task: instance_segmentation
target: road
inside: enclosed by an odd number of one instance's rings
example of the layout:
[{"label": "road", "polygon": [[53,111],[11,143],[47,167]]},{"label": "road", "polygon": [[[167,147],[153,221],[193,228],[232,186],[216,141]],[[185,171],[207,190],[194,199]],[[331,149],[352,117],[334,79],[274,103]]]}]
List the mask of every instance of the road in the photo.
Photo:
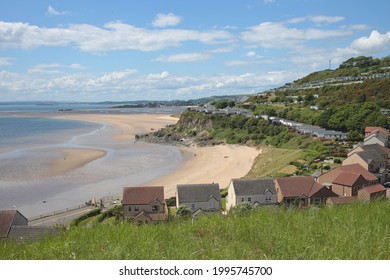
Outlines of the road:
[{"label": "road", "polygon": [[85,208],[76,209],[65,212],[51,216],[46,217],[35,220],[28,223],[29,226],[51,226],[59,224],[60,225],[66,225],[70,223],[70,221],[80,216],[81,215],[94,209],[96,209],[96,207],[83,207]]}]

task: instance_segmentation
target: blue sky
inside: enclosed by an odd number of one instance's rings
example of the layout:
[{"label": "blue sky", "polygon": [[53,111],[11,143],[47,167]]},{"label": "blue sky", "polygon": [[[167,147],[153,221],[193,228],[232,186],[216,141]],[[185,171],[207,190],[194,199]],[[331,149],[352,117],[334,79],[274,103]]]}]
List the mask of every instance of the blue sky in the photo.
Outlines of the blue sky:
[{"label": "blue sky", "polygon": [[193,99],[211,95],[252,94],[280,86],[312,72],[328,68],[330,59],[333,69],[348,58],[361,55],[380,57],[390,55],[390,1],[376,0],[367,1],[331,0],[242,0],[238,1],[204,0],[150,0],[146,1],[118,0],[102,1],[74,0],[31,1],[13,0],[0,3],[0,101],[35,100],[70,101],[101,101]]}]

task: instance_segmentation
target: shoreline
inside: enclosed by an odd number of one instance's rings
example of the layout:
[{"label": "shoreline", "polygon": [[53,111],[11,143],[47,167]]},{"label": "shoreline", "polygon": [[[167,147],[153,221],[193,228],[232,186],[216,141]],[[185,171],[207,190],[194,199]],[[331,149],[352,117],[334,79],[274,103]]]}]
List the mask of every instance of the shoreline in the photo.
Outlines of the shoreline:
[{"label": "shoreline", "polygon": [[[178,149],[183,155],[183,164],[174,171],[170,173],[147,182],[143,185],[155,185],[164,186],[165,192],[165,197],[168,198],[175,195],[176,184],[219,183],[221,189],[227,187],[231,179],[240,178],[246,175],[250,170],[256,157],[263,151],[258,148],[239,145],[227,145],[229,144],[201,147],[197,146],[183,147],[164,144]],[[134,141],[136,134],[145,134],[176,123],[179,119],[166,114],[131,114],[127,115],[121,114],[77,114],[58,115],[54,118],[86,121],[108,125],[115,127],[119,131],[111,135],[113,140],[121,142],[130,141]]]},{"label": "shoreline", "polygon": [[[34,216],[72,207],[89,200],[93,197],[99,198],[113,196],[122,196],[123,187],[132,186],[146,186],[151,185],[164,186],[166,198],[175,196],[176,184],[219,183],[220,188],[226,188],[231,179],[243,177],[249,172],[256,157],[261,151],[253,147],[233,145],[222,145],[202,147],[194,146],[189,147],[165,144],[160,144],[136,141],[135,135],[145,134],[176,123],[179,119],[166,114],[120,114],[110,113],[96,114],[74,112],[46,115],[42,116],[48,118],[72,120],[102,124],[102,128],[93,133],[82,134],[72,138],[69,142],[61,143],[58,147],[52,146],[49,154],[42,149],[38,151],[36,160],[41,160],[40,156],[52,157],[48,163],[42,161],[42,168],[37,170],[33,179],[19,178],[13,183],[23,194],[22,198],[11,187],[8,201],[10,205],[17,205],[20,210]],[[138,146],[142,148],[144,144],[149,152],[143,155],[142,151],[133,153]],[[143,167],[143,156],[146,162],[152,162],[153,168]]]}]

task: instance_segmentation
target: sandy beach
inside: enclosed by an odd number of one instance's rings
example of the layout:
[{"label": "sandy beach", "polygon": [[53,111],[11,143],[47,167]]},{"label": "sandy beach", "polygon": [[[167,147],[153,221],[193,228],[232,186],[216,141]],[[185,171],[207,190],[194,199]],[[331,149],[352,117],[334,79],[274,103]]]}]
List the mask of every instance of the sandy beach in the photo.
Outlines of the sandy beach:
[{"label": "sandy beach", "polygon": [[[175,190],[177,184],[184,184],[209,183],[214,182],[219,184],[221,189],[227,187],[232,178],[239,178],[245,176],[251,168],[254,160],[261,151],[252,147],[233,145],[221,145],[210,147],[184,147],[180,149],[185,159],[184,163],[172,173],[149,182],[144,185],[159,185],[165,187],[166,197],[174,196]],[[133,141],[136,134],[146,133],[176,123],[178,119],[168,115],[156,114],[132,114],[128,115],[120,114],[70,114],[57,117],[63,119],[79,120],[104,124],[112,126],[116,128],[112,135],[112,139],[116,141]],[[55,161],[52,166],[51,174],[59,174],[79,167],[103,156],[105,151],[98,150],[68,149],[63,151],[67,159],[61,158]]]},{"label": "sandy beach", "polygon": [[106,155],[106,151],[95,149],[72,149],[59,149],[63,155],[63,157],[57,159],[52,162],[50,168],[41,175],[44,177],[49,177],[58,176],[70,171],[74,170],[87,164]]}]

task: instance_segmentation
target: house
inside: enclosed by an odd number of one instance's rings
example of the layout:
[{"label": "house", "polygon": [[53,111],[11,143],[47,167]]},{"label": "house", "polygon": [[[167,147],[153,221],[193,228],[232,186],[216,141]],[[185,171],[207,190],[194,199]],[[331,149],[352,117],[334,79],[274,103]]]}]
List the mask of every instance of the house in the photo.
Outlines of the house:
[{"label": "house", "polygon": [[376,176],[365,169],[359,164],[350,164],[348,165],[344,165],[334,168],[323,174],[318,177],[317,182],[323,185],[328,185],[330,190],[331,190],[339,196],[357,196],[358,190],[368,186],[377,184],[379,181]]},{"label": "house", "polygon": [[379,179],[382,184],[390,180],[389,157],[389,149],[383,147],[378,144],[371,144],[369,145],[362,145],[358,146],[349,153],[347,158],[343,161],[343,165],[353,164],[358,163],[367,170],[372,173]]},{"label": "house", "polygon": [[18,210],[0,210],[0,238],[8,238],[13,227],[16,226],[27,226],[28,224],[28,219],[21,214]]},{"label": "house", "polygon": [[364,144],[366,145],[373,144],[378,144],[386,148],[390,148],[390,132],[386,129],[382,127],[366,127],[365,132],[366,136],[364,140]]},{"label": "house", "polygon": [[274,181],[270,178],[255,178],[253,179],[232,179],[229,185],[228,190],[228,195],[226,201],[226,210],[229,211],[233,207],[240,203],[246,202],[257,205],[277,204],[277,196]]},{"label": "house", "polygon": [[184,205],[188,207],[193,213],[200,209],[204,211],[221,211],[221,196],[219,188],[219,184],[215,183],[210,184],[181,184],[177,185],[176,192],[176,203],[177,207]]},{"label": "house", "polygon": [[278,178],[275,181],[275,185],[277,193],[277,199],[278,203],[289,205],[294,205],[292,204],[303,206],[314,204],[316,205],[325,203],[327,198],[332,197],[337,197],[338,195],[326,187],[316,182],[313,177],[309,176],[294,176],[290,177]]},{"label": "house", "polygon": [[0,210],[0,239],[16,241],[34,241],[45,236],[45,235],[57,233],[57,229],[52,227],[36,226],[28,226],[28,219],[22,214],[17,210]]},{"label": "house", "polygon": [[164,187],[160,186],[142,186],[138,187],[123,187],[123,196],[122,200],[123,210],[123,219],[132,219],[133,221],[146,222],[146,223],[150,222],[165,221],[166,219],[165,203],[164,194]]},{"label": "house", "polygon": [[372,200],[378,198],[386,198],[386,189],[383,185],[379,184],[377,184],[375,185],[369,186],[358,191],[358,198],[361,200]]}]

